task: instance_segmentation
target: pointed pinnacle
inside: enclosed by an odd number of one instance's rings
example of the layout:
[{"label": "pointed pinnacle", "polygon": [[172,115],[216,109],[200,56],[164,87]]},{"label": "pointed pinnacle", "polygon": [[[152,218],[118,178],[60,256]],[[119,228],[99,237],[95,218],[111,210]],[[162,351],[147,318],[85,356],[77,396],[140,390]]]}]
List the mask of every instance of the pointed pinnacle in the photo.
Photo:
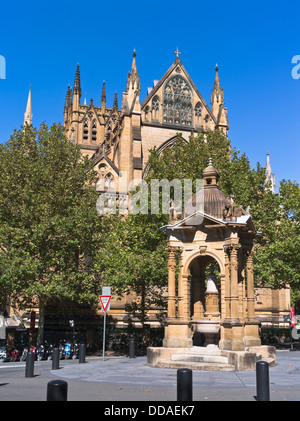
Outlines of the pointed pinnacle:
[{"label": "pointed pinnacle", "polygon": [[133,53],[133,58],[131,70],[131,75],[133,75],[137,76],[137,70],[136,61],[135,56],[136,58],[136,54],[135,49]]},{"label": "pointed pinnacle", "polygon": [[101,104],[104,105],[105,105],[106,99],[106,92],[105,85],[105,81],[103,81],[102,91],[101,100]]},{"label": "pointed pinnacle", "polygon": [[76,70],[74,84],[73,93],[78,93],[81,97],[81,88],[80,77],[80,73],[79,64],[77,64],[77,68]]},{"label": "pointed pinnacle", "polygon": [[118,109],[118,105],[117,92],[115,92],[115,95],[113,105],[113,109]]}]

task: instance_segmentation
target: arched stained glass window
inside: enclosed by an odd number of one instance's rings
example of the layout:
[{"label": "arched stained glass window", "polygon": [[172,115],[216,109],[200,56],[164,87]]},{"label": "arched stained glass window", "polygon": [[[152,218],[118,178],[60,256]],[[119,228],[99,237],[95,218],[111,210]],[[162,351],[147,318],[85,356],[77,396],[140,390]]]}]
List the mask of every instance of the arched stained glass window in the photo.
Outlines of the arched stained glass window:
[{"label": "arched stained glass window", "polygon": [[169,125],[173,125],[184,126],[192,128],[193,126],[193,116],[194,112],[193,105],[193,93],[191,88],[187,80],[180,75],[176,75],[168,80],[164,87],[163,102],[163,124]]},{"label": "arched stained glass window", "polygon": [[160,101],[158,96],[155,96],[152,101],[152,120],[154,121],[158,121],[159,119],[159,103]]},{"label": "arched stained glass window", "polygon": [[195,107],[195,126],[199,127],[201,124],[202,108],[202,104],[199,102],[198,102]]}]

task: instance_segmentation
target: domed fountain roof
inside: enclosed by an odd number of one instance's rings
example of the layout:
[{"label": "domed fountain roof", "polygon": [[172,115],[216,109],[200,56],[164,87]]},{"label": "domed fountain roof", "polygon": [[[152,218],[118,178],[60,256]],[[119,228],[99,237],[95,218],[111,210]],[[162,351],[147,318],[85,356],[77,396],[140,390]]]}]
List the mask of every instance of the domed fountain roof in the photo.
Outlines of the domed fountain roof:
[{"label": "domed fountain roof", "polygon": [[[218,185],[218,181],[220,176],[216,168],[212,165],[212,161],[210,158],[209,165],[203,171],[203,180],[204,186],[203,190],[201,189],[192,196],[191,201],[194,211],[197,210],[202,211],[207,214],[211,216],[219,219],[223,219],[223,212],[228,201],[229,200],[224,192],[221,191]],[[195,209],[197,203],[197,199],[200,206],[200,209]]]}]

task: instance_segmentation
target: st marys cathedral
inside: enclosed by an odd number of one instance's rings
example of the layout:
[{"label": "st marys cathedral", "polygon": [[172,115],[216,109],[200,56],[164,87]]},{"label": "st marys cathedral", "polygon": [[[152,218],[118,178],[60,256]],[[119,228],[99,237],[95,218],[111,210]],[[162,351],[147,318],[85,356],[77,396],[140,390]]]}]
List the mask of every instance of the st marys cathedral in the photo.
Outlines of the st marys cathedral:
[{"label": "st marys cathedral", "polygon": [[[102,88],[101,102],[98,106],[91,99],[89,104],[82,100],[82,95],[79,64],[76,68],[74,87],[68,86],[64,110],[64,124],[67,136],[71,142],[80,146],[82,153],[88,155],[93,161],[101,186],[97,191],[109,191],[113,185],[119,203],[126,202],[130,183],[142,180],[147,169],[149,152],[154,146],[159,153],[174,144],[179,132],[188,143],[191,132],[211,130],[221,130],[227,138],[229,127],[227,110],[225,106],[223,90],[220,85],[218,65],[215,67],[214,84],[211,93],[210,107],[205,101],[182,64],[178,49],[175,53],[175,61],[160,80],[155,80],[152,87],[148,88],[146,98],[141,102],[140,95],[141,91],[140,76],[137,70],[136,55],[134,51],[131,70],[127,77],[126,89],[123,93],[120,108],[116,93],[112,109],[106,106],[105,82]],[[289,290],[272,291],[269,287],[256,292],[260,299],[255,304],[255,314],[262,323],[280,325],[284,320],[284,315],[288,314],[289,302]],[[111,314],[123,325],[124,302],[112,300]],[[266,181],[270,181],[273,193],[275,185],[274,175],[271,170],[270,161],[267,153]],[[30,89],[24,122],[32,124],[31,99],[31,91]],[[125,172],[127,175],[125,184],[119,182]],[[156,323],[154,314],[149,323]]]},{"label": "st marys cathedral", "polygon": [[[180,53],[177,49],[175,61],[159,81],[155,80],[152,87],[147,89],[147,96],[141,103],[140,94],[140,76],[137,71],[136,56],[134,51],[131,70],[127,77],[126,91],[123,93],[121,107],[118,106],[118,99],[116,93],[113,104],[113,108],[106,108],[106,101],[105,82],[102,88],[101,104],[96,106],[91,99],[90,104],[81,103],[82,96],[79,64],[77,67],[73,89],[68,86],[64,111],[64,124],[68,138],[74,143],[79,145],[83,154],[87,154],[95,162],[95,169],[99,175],[101,190],[105,190],[113,185],[119,202],[126,200],[129,182],[141,180],[147,167],[149,152],[155,145],[158,152],[172,145],[176,139],[178,131],[187,142],[192,131],[221,129],[227,137],[229,128],[227,110],[224,104],[224,95],[219,80],[218,67],[215,68],[215,75],[214,86],[211,92],[211,107],[209,107],[197,89],[179,58]],[[120,174],[127,174],[125,185],[120,183]]]}]

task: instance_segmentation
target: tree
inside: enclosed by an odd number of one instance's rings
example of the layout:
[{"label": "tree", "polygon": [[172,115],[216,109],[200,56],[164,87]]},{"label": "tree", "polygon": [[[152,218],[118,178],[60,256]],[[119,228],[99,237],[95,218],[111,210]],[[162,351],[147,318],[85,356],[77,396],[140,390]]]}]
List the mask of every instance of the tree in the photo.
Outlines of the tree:
[{"label": "tree", "polygon": [[240,151],[230,146],[230,142],[221,131],[209,131],[204,133],[200,131],[197,135],[191,134],[189,144],[178,134],[176,143],[173,148],[166,149],[159,155],[155,148],[151,150],[149,160],[146,180],[149,182],[153,178],[162,179],[166,178],[170,181],[176,179],[192,179],[195,193],[196,179],[202,179],[202,172],[208,165],[210,157],[214,166],[220,174],[219,184],[221,189],[229,196],[232,194],[237,205],[241,205],[245,207],[254,205],[265,189],[265,169],[258,164],[256,169],[251,168],[250,162],[245,153],[241,154]]},{"label": "tree", "polygon": [[128,313],[139,320],[144,328],[148,318],[148,312],[150,308],[155,308],[162,317],[166,308],[166,303],[164,295],[167,282],[167,275],[165,239],[159,229],[162,224],[161,216],[137,214],[130,214],[123,216],[118,214],[102,217],[102,223],[105,227],[106,235],[103,235],[96,255],[94,268],[100,275],[102,285],[108,285],[112,287],[113,294],[123,298],[134,292],[135,296],[124,306]]},{"label": "tree", "polygon": [[249,160],[245,153],[230,147],[230,141],[219,131],[209,131],[191,136],[189,144],[179,135],[173,148],[166,149],[159,155],[154,147],[150,154],[147,176],[148,181],[152,178],[166,178],[170,181],[175,178],[196,180],[202,178],[202,171],[208,164],[210,158],[220,174],[219,186],[227,196],[233,195],[236,205],[241,206],[246,210],[249,206],[256,228],[260,233],[255,240],[255,279],[259,285],[268,284],[277,289],[289,283],[295,292],[299,288],[300,280],[299,251],[300,253],[300,225],[299,221],[300,195],[299,184],[283,180],[280,184],[279,195],[273,195],[265,181],[265,169],[257,162],[256,168],[252,168]]},{"label": "tree", "polygon": [[299,295],[300,277],[300,262],[299,260],[300,252],[300,189],[298,183],[284,180],[280,181],[279,194],[275,196],[270,192],[266,192],[261,201],[254,210],[255,215],[258,225],[263,234],[257,238],[258,246],[256,249],[255,264],[255,272],[256,276],[262,283],[271,285],[275,288],[281,288],[288,284],[292,287],[292,300],[299,303],[299,298],[295,298]]},{"label": "tree", "polygon": [[5,305],[7,300],[17,303],[19,308],[26,308],[37,302],[39,306],[39,320],[38,343],[42,342],[45,305],[50,302],[64,303],[71,302],[93,304],[99,292],[99,284],[97,278],[86,270],[86,256],[93,254],[98,240],[99,220],[96,210],[97,195],[94,186],[96,180],[91,161],[81,155],[79,147],[73,145],[64,134],[64,128],[58,124],[54,124],[49,128],[43,123],[39,130],[27,125],[12,135],[9,141],[0,147],[0,243],[1,247],[0,258],[0,275],[1,305]]}]

